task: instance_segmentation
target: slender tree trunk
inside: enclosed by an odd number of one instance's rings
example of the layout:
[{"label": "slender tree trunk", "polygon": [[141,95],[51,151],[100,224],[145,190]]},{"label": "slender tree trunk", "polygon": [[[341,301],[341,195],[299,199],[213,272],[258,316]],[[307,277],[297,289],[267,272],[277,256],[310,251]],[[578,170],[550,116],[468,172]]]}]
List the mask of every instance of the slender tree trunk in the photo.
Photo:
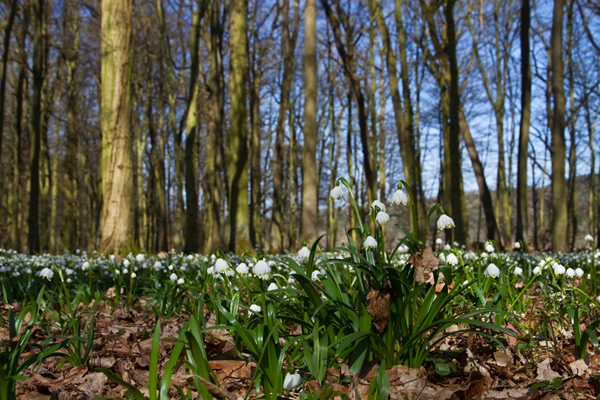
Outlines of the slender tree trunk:
[{"label": "slender tree trunk", "polygon": [[246,35],[247,23],[247,3],[243,0],[232,0],[230,7],[230,120],[230,132],[228,140],[229,201],[229,223],[230,227],[229,250],[239,254],[252,250],[249,231],[248,182],[248,166],[246,90],[247,67],[246,63],[247,57],[247,39]]},{"label": "slender tree trunk", "polygon": [[[4,22],[6,23],[3,34],[3,40],[2,63],[0,66],[0,156],[2,155],[3,135],[5,104],[5,92],[8,58],[10,47],[10,38],[13,25],[18,6],[18,0],[12,0],[8,19]],[[0,183],[2,180],[1,175],[0,177]]]},{"label": "slender tree trunk", "polygon": [[317,184],[316,153],[318,137],[317,114],[317,25],[317,9],[316,0],[307,0],[305,11],[305,35],[304,58],[305,93],[304,128],[304,142],[302,154],[302,175],[303,179],[302,192],[301,233],[301,238],[316,240],[317,232],[318,190]]},{"label": "slender tree trunk", "polygon": [[102,211],[102,234],[101,251],[105,253],[116,253],[130,248],[133,244],[134,210],[133,149],[131,126],[131,32],[132,0],[103,0],[102,5],[102,19],[101,23],[102,39],[102,61],[101,72],[102,92],[101,115],[102,137],[102,192],[103,196]]},{"label": "slender tree trunk", "polygon": [[[516,228],[516,240],[522,242],[524,251],[529,251],[527,232],[528,221],[527,202],[527,192],[528,188],[527,179],[527,167],[529,136],[529,131],[531,108],[531,83],[530,50],[529,36],[530,26],[530,0],[522,0],[521,11],[521,28],[520,32],[521,46],[521,114],[518,161],[517,184],[517,205]],[[535,183],[533,186],[535,191]]]},{"label": "slender tree trunk", "polygon": [[552,91],[554,104],[551,129],[552,137],[551,147],[552,163],[552,246],[555,252],[568,252],[567,224],[567,203],[565,199],[566,188],[565,171],[566,149],[564,132],[565,126],[565,98],[563,80],[564,75],[563,60],[563,33],[564,0],[554,0],[551,40]]}]

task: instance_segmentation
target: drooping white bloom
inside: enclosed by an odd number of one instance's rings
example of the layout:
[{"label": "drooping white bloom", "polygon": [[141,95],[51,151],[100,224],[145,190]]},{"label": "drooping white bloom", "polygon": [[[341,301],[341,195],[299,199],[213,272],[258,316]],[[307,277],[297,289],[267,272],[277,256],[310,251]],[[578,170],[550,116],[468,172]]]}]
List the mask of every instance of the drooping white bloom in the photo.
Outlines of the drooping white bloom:
[{"label": "drooping white bloom", "polygon": [[481,258],[485,258],[489,257],[488,253],[484,252],[482,252],[480,256]]},{"label": "drooping white bloom", "polygon": [[592,235],[588,234],[587,234],[584,239],[585,241],[589,242],[593,242],[593,240],[594,240]]},{"label": "drooping white bloom", "polygon": [[184,284],[184,280],[183,278],[179,278],[177,281],[178,286],[179,285],[183,285]]},{"label": "drooping white bloom", "polygon": [[174,273],[172,273],[169,278],[170,278],[171,281],[177,281],[178,278],[176,274]]},{"label": "drooping white bloom", "polygon": [[443,242],[441,238],[437,238],[435,242],[437,244],[435,245],[441,246]]},{"label": "drooping white bloom", "polygon": [[290,274],[288,278],[288,284],[292,284],[296,282],[295,277],[294,279],[293,274]]},{"label": "drooping white bloom", "polygon": [[309,247],[303,246],[298,252],[298,259],[302,261],[308,260],[308,259],[310,255],[310,250],[307,248]]},{"label": "drooping white bloom", "polygon": [[449,229],[455,227],[454,221],[448,215],[444,214],[439,217],[439,218],[437,222],[438,231],[440,231],[444,229]]},{"label": "drooping white bloom", "polygon": [[260,312],[262,310],[261,306],[255,304],[251,304],[249,308],[248,313],[249,316],[253,314],[253,313]]},{"label": "drooping white bloom", "polygon": [[126,260],[123,260],[123,264],[126,268],[127,267],[131,264],[130,263],[128,259],[124,259]]},{"label": "drooping white bloom", "polygon": [[377,247],[377,243],[376,239],[371,236],[368,236],[365,240],[363,244],[363,247],[366,249],[373,249]]},{"label": "drooping white bloom", "polygon": [[276,283],[272,283],[268,286],[267,291],[271,291],[279,289],[279,288]]},{"label": "drooping white bloom", "polygon": [[575,276],[575,270],[571,269],[573,268],[568,268],[565,273],[565,275],[569,278],[574,278]]},{"label": "drooping white bloom", "polygon": [[440,253],[438,257],[440,260],[446,262],[446,258],[444,253]]},{"label": "drooping white bloom", "polygon": [[116,255],[112,254],[110,256],[110,261],[113,262],[115,261],[115,256]]},{"label": "drooping white bloom", "polygon": [[515,242],[513,246],[515,250],[516,249],[520,249],[521,247],[521,246],[520,242]]},{"label": "drooping white bloom", "polygon": [[499,276],[500,274],[500,270],[496,265],[492,263],[486,269],[483,276],[495,278]]},{"label": "drooping white bloom", "polygon": [[259,260],[256,264],[252,269],[254,275],[260,279],[267,280],[272,268],[268,267],[270,266],[263,260]]},{"label": "drooping white bloom", "polygon": [[225,275],[230,277],[235,275],[235,273],[231,267],[230,269],[229,265],[224,271],[224,273]]},{"label": "drooping white bloom", "polygon": [[143,254],[138,254],[137,256],[136,254],[136,258],[135,256],[137,262],[142,263],[145,261],[145,258]]},{"label": "drooping white bloom", "polygon": [[248,266],[244,263],[240,263],[237,267],[236,270],[239,274],[243,276],[247,276],[249,272],[249,270]]},{"label": "drooping white bloom", "polygon": [[386,225],[389,221],[389,216],[385,211],[381,211],[377,214],[376,219],[376,221],[377,225],[381,226]]},{"label": "drooping white bloom", "polygon": [[45,268],[40,272],[39,276],[46,279],[50,280],[53,278],[54,274],[54,272],[49,268]]},{"label": "drooping white bloom", "polygon": [[575,271],[575,275],[576,273],[577,277],[582,277],[584,273],[584,271],[580,268],[576,268]]},{"label": "drooping white bloom", "polygon": [[131,278],[136,278],[137,276],[138,275],[134,272],[131,273]]},{"label": "drooping white bloom", "polygon": [[302,383],[302,379],[300,375],[301,374],[295,373],[293,374],[287,373],[284,379],[283,388],[286,390],[290,390],[295,387],[301,384]]},{"label": "drooping white bloom", "polygon": [[320,270],[314,270],[312,273],[311,278],[315,281],[320,281],[319,276],[320,275],[322,274]]},{"label": "drooping white bloom", "polygon": [[459,261],[455,254],[451,253],[446,257],[446,261],[449,265],[456,266],[457,266]]},{"label": "drooping white bloom", "polygon": [[207,274],[212,275],[216,275],[217,273],[214,267],[208,267],[207,270]]},{"label": "drooping white bloom", "polygon": [[125,275],[129,273],[128,269],[124,268],[122,273],[124,274],[122,275]]},{"label": "drooping white bloom", "polygon": [[174,269],[173,265],[169,265],[168,268],[169,271],[172,271]]},{"label": "drooping white bloom", "polygon": [[393,194],[391,202],[390,206],[391,205],[401,205],[399,204],[407,205],[408,201],[408,197],[402,190],[398,190]]},{"label": "drooping white bloom", "polygon": [[89,266],[89,261],[88,263],[87,261],[83,263],[81,267],[81,269],[85,271],[85,270],[89,269],[90,265]]},{"label": "drooping white bloom", "polygon": [[155,270],[158,270],[162,268],[162,264],[158,261],[156,261],[153,266]]},{"label": "drooping white bloom", "polygon": [[218,258],[220,259],[217,259],[214,265],[215,271],[219,273],[225,273],[225,272],[229,267],[228,263],[224,259]]},{"label": "drooping white bloom", "polygon": [[188,255],[187,258],[190,262],[191,261],[194,259],[194,256],[192,255]]},{"label": "drooping white bloom", "polygon": [[341,187],[339,186],[335,186],[330,192],[330,198],[333,200],[337,200],[344,199],[344,195]]},{"label": "drooping white bloom", "polygon": [[538,266],[534,268],[532,272],[537,275],[541,270],[542,269]]},{"label": "drooping white bloom", "polygon": [[560,264],[558,264],[554,269],[555,276],[556,275],[560,275],[565,274],[566,270],[564,266]]},{"label": "drooping white bloom", "polygon": [[451,246],[448,244],[446,244],[444,248],[446,251],[447,251],[451,250]]},{"label": "drooping white bloom", "polygon": [[484,247],[485,251],[489,253],[492,253],[496,250],[491,242],[487,242]]},{"label": "drooping white bloom", "polygon": [[516,275],[522,275],[523,271],[522,268],[521,268],[517,266],[516,268],[515,266],[513,273]]},{"label": "drooping white bloom", "polygon": [[379,211],[386,211],[386,207],[385,204],[384,204],[378,200],[374,200],[370,208],[369,213],[370,215],[372,211],[378,211],[376,207],[380,208],[379,209]]}]

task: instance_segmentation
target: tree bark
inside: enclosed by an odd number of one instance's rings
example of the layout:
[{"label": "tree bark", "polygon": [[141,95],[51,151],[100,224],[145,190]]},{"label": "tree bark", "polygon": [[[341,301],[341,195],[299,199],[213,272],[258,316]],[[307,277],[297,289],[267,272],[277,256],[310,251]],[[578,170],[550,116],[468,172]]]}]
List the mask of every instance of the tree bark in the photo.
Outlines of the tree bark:
[{"label": "tree bark", "polygon": [[103,0],[102,5],[101,30],[102,34],[101,91],[102,159],[102,191],[103,197],[101,217],[102,228],[101,253],[116,253],[129,250],[133,244],[134,211],[133,142],[131,127],[131,32],[132,0]]},{"label": "tree bark", "polygon": [[[6,25],[3,34],[3,40],[2,63],[0,66],[0,156],[2,153],[4,117],[5,107],[5,95],[6,77],[8,58],[10,47],[10,38],[13,25],[18,6],[18,0],[12,0],[8,19],[5,21]],[[0,183],[2,180],[0,176]]]}]

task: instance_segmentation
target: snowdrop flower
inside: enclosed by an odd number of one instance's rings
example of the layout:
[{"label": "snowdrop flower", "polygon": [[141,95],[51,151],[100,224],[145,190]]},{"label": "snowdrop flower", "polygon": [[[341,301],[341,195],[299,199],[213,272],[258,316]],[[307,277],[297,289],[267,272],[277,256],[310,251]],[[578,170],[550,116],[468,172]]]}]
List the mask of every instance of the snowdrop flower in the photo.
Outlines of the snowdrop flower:
[{"label": "snowdrop flower", "polygon": [[50,280],[53,278],[54,274],[54,273],[51,269],[47,268],[43,268],[39,275],[39,276],[46,279]]},{"label": "snowdrop flower", "polygon": [[254,275],[263,280],[267,279],[271,271],[271,269],[267,263],[263,260],[259,260],[256,264],[252,269]]},{"label": "snowdrop flower", "polygon": [[466,279],[463,283],[463,286],[470,284],[469,283],[468,279],[467,281]]},{"label": "snowdrop flower", "polygon": [[135,257],[137,262],[142,263],[145,261],[145,258],[143,254],[139,254]]},{"label": "snowdrop flower", "polygon": [[308,260],[308,259],[310,255],[310,250],[307,248],[309,247],[303,246],[298,252],[298,259],[302,261]]},{"label": "snowdrop flower", "polygon": [[481,253],[481,258],[485,258],[489,257],[488,253],[484,252]]},{"label": "snowdrop flower", "polygon": [[565,267],[559,264],[554,268],[554,271],[555,275],[561,275],[565,274],[566,270]]},{"label": "snowdrop flower", "polygon": [[192,255],[188,255],[187,258],[190,262],[191,261],[194,259],[194,256]]},{"label": "snowdrop flower", "polygon": [[437,238],[435,242],[437,244],[435,245],[441,246],[443,242],[441,238]]},{"label": "snowdrop flower", "polygon": [[72,282],[71,278],[67,278],[66,282],[68,283],[72,283]]},{"label": "snowdrop flower", "polygon": [[183,278],[179,278],[177,281],[178,286],[179,285],[183,285],[184,284],[184,280]]},{"label": "snowdrop flower", "polygon": [[110,261],[113,262],[115,261],[115,256],[116,255],[112,254],[110,256]]},{"label": "snowdrop flower", "polygon": [[330,198],[333,200],[337,200],[344,199],[344,195],[341,187],[339,186],[335,186],[330,192]]},{"label": "snowdrop flower", "polygon": [[521,268],[517,266],[517,267],[514,268],[513,273],[516,275],[522,275],[523,271],[522,268]]},{"label": "snowdrop flower", "polygon": [[571,269],[573,268],[568,268],[566,271],[565,275],[569,278],[574,278],[575,276],[575,270]]},{"label": "snowdrop flower", "polygon": [[251,304],[249,308],[248,313],[249,316],[253,314],[253,313],[260,312],[262,310],[261,306],[255,304]]},{"label": "snowdrop flower", "polygon": [[401,205],[399,204],[407,205],[408,201],[408,197],[407,196],[403,191],[399,189],[393,194],[391,204],[389,205]]},{"label": "snowdrop flower", "polygon": [[228,263],[224,259],[218,258],[220,259],[217,259],[214,265],[215,271],[219,273],[224,273],[229,267]]},{"label": "snowdrop flower", "polygon": [[592,235],[588,234],[584,237],[585,242],[586,241],[589,242],[593,242],[593,240],[594,240]]},{"label": "snowdrop flower", "polygon": [[582,277],[584,273],[584,271],[580,268],[576,268],[575,271],[576,276],[578,277]]},{"label": "snowdrop flower", "polygon": [[115,273],[116,275],[120,275],[122,273],[117,269],[116,268]]},{"label": "snowdrop flower", "polygon": [[451,265],[456,266],[458,265],[458,258],[452,253],[450,253],[446,258],[446,262]]},{"label": "snowdrop flower", "polygon": [[376,221],[377,225],[381,226],[386,225],[389,221],[389,216],[385,211],[381,211],[377,214],[376,219]]},{"label": "snowdrop flower", "polygon": [[224,272],[225,275],[230,277],[235,275],[235,273],[232,268],[228,267],[227,266],[227,270],[226,268]]},{"label": "snowdrop flower", "polygon": [[129,260],[127,259],[126,258],[123,262],[123,265],[126,267],[128,267],[130,264]]},{"label": "snowdrop flower", "polygon": [[496,250],[491,242],[487,242],[485,245],[485,251],[489,253],[492,253]]},{"label": "snowdrop flower", "polygon": [[486,269],[483,276],[495,278],[499,276],[500,274],[500,270],[496,265],[492,263]]},{"label": "snowdrop flower", "polygon": [[124,274],[122,275],[125,275],[129,273],[128,269],[124,268],[122,273]]},{"label": "snowdrop flower", "polygon": [[157,270],[161,268],[162,266],[162,264],[158,261],[156,261],[153,266],[155,270]]},{"label": "snowdrop flower", "polygon": [[134,272],[131,273],[131,278],[136,278],[137,276],[138,275]]},{"label": "snowdrop flower", "polygon": [[283,388],[286,390],[290,390],[295,387],[301,384],[302,383],[302,379],[300,375],[301,374],[295,373],[293,374],[287,373],[284,379]]},{"label": "snowdrop flower", "polygon": [[438,257],[440,260],[446,262],[446,258],[444,254],[445,253],[440,253]]},{"label": "snowdrop flower", "polygon": [[268,286],[267,291],[271,291],[279,289],[279,288],[276,283],[272,283]]},{"label": "snowdrop flower", "polygon": [[177,281],[178,278],[176,274],[174,273],[172,273],[169,278],[170,278],[171,281]]},{"label": "snowdrop flower", "polygon": [[316,281],[320,281],[319,277],[318,276],[322,274],[320,270],[314,270],[311,275],[312,279]]},{"label": "snowdrop flower", "polygon": [[239,274],[243,276],[247,276],[249,272],[249,270],[248,266],[244,263],[240,263],[237,267],[236,270]]},{"label": "snowdrop flower", "polygon": [[542,269],[538,266],[534,268],[532,272],[533,272],[533,274],[537,275],[541,270]]},{"label": "snowdrop flower", "polygon": [[439,218],[437,222],[438,231],[440,231],[444,229],[449,229],[455,227],[455,224],[453,220],[448,215],[444,214],[439,217]]},{"label": "snowdrop flower", "polygon": [[296,282],[295,277],[294,279],[293,274],[290,274],[288,278],[288,284],[292,284]]},{"label": "snowdrop flower", "polygon": [[521,248],[521,244],[519,242],[515,242],[513,246],[514,249],[519,249]]},{"label": "snowdrop flower", "polygon": [[446,244],[444,248],[446,251],[447,251],[451,250],[451,246],[448,244]]},{"label": "snowdrop flower", "polygon": [[383,211],[384,212],[386,211],[386,207],[383,203],[378,200],[374,200],[370,208],[369,213],[370,215],[372,211],[377,211],[377,206],[379,209],[379,211]]},{"label": "snowdrop flower", "polygon": [[85,271],[85,270],[89,269],[90,265],[89,266],[89,261],[88,263],[87,261],[83,263],[81,267],[81,269]]},{"label": "snowdrop flower", "polygon": [[173,265],[169,265],[168,268],[169,271],[172,271],[174,269]]},{"label": "snowdrop flower", "polygon": [[368,236],[365,240],[363,244],[363,247],[366,249],[373,249],[377,247],[377,243],[376,239],[371,236]]}]

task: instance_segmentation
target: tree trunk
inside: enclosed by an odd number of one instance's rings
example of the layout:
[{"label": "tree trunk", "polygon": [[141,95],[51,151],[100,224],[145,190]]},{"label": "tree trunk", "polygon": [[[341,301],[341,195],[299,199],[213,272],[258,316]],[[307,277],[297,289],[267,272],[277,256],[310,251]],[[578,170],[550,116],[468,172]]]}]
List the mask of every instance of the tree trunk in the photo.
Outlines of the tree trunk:
[{"label": "tree trunk", "polygon": [[229,246],[230,251],[239,254],[252,250],[249,231],[248,182],[248,166],[246,89],[247,67],[246,63],[247,57],[247,39],[246,35],[247,23],[247,3],[243,0],[232,0],[230,7],[230,131],[228,142],[229,203],[229,223],[230,227]]},{"label": "tree trunk", "polygon": [[102,190],[103,198],[101,218],[102,228],[101,252],[106,254],[127,251],[133,244],[134,211],[133,140],[131,129],[131,32],[132,0],[103,0],[102,5],[102,19],[101,23],[102,43],[101,82],[102,170]]},{"label": "tree trunk", "polygon": [[[530,0],[522,0],[521,11],[521,28],[520,32],[521,48],[521,114],[519,145],[517,181],[517,205],[516,228],[516,240],[522,242],[524,251],[529,251],[527,232],[528,221],[527,192],[528,188],[527,179],[527,167],[529,136],[529,131],[531,108],[531,83],[530,50],[529,36],[530,26]],[[535,188],[535,182],[533,186]]]},{"label": "tree trunk", "polygon": [[[18,5],[18,0],[12,0],[10,8],[10,12],[8,18],[5,22],[6,23],[3,34],[3,40],[2,63],[0,66],[0,155],[2,154],[3,134],[5,103],[5,95],[6,77],[11,33]],[[0,183],[2,180],[0,175],[0,177]]]},{"label": "tree trunk", "polygon": [[565,98],[563,82],[564,69],[563,64],[563,47],[562,43],[563,33],[564,0],[554,0],[552,30],[550,43],[551,51],[552,91],[554,104],[552,116],[551,131],[552,140],[551,145],[552,171],[552,246],[554,252],[568,252],[567,223],[567,202],[565,198],[566,188],[565,171],[566,149],[564,132],[565,124]]},{"label": "tree trunk", "polygon": [[317,9],[316,0],[307,0],[305,11],[305,35],[304,58],[305,93],[304,128],[304,142],[302,154],[302,175],[303,179],[302,192],[301,233],[301,238],[316,240],[317,232],[318,190],[317,184],[316,152],[318,137],[317,114],[317,40]]}]

